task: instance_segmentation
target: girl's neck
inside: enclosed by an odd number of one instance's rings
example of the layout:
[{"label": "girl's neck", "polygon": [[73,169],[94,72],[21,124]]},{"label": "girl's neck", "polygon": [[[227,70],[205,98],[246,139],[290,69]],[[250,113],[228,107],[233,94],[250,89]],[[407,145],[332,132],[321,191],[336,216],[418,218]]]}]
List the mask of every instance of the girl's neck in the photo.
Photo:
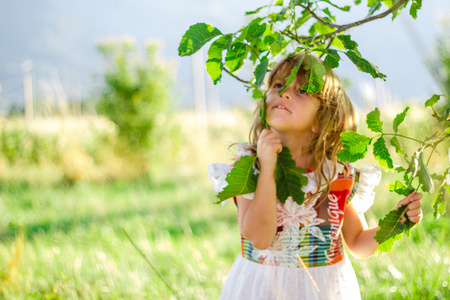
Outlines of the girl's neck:
[{"label": "girl's neck", "polygon": [[311,138],[311,132],[306,132],[303,134],[292,134],[280,132],[272,129],[277,135],[281,139],[282,145],[288,147],[291,153],[292,157],[296,162],[296,166],[306,169],[313,167],[312,158],[312,154],[305,152],[309,145]]}]

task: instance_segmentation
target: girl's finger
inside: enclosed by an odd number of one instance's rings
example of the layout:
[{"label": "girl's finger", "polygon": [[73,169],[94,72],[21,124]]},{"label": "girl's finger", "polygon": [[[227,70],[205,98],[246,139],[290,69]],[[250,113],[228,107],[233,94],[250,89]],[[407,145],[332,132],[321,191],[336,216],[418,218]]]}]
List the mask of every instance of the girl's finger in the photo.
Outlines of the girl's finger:
[{"label": "girl's finger", "polygon": [[421,207],[421,202],[418,200],[414,200],[408,204],[407,208],[408,210],[412,210],[417,209]]},{"label": "girl's finger", "polygon": [[419,216],[421,214],[421,210],[419,207],[418,209],[408,210],[406,213],[408,217],[410,217]]},{"label": "girl's finger", "polygon": [[407,204],[411,202],[411,196],[412,198],[415,194],[415,192],[413,192],[398,202],[397,207],[396,205],[396,209],[403,205]]}]

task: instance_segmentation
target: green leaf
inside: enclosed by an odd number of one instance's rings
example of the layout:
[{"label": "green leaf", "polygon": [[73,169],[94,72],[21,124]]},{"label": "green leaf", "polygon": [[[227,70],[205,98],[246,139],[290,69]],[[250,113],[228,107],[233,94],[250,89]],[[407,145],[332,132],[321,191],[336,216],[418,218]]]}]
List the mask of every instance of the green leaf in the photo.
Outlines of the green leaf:
[{"label": "green leaf", "polygon": [[355,41],[352,40],[350,35],[346,35],[342,34],[337,36],[344,46],[345,49],[355,51],[360,57],[360,55],[357,49],[358,45]]},{"label": "green leaf", "polygon": [[308,82],[303,85],[302,89],[307,91],[308,94],[314,94],[318,93],[322,90],[324,83],[325,67],[321,63],[314,59],[312,59],[309,64],[305,66],[305,70],[309,70],[311,71],[304,76],[308,79]]},{"label": "green leaf", "polygon": [[230,72],[232,72],[236,71],[241,68],[244,62],[244,60],[248,52],[247,51],[246,44],[245,44],[241,42],[235,42],[231,45],[231,49],[227,52],[225,59],[226,66],[229,68]]},{"label": "green leaf", "polygon": [[256,156],[243,156],[235,163],[235,167],[231,169],[226,178],[228,184],[223,191],[217,194],[218,199],[220,200],[216,203],[219,203],[235,196],[251,193],[256,190],[257,176],[253,172],[253,165],[256,159]]},{"label": "green leaf", "polygon": [[263,95],[261,91],[262,90],[254,89],[252,91],[252,98],[255,99],[261,100]]},{"label": "green leaf", "polygon": [[350,11],[350,6],[347,5],[343,7],[340,7],[335,4],[331,3],[331,1],[327,0],[322,0],[322,2],[325,2],[334,7],[342,11],[346,11],[346,12]]},{"label": "green leaf", "polygon": [[396,181],[392,184],[386,184],[386,189],[387,187],[389,191],[394,192],[398,194],[403,196],[407,196],[413,192],[414,192],[415,189],[413,187],[409,186],[408,187],[403,184],[403,183],[399,181]]},{"label": "green leaf", "polygon": [[417,17],[417,12],[422,6],[422,0],[413,0],[412,3],[410,10],[410,14],[415,20]]},{"label": "green leaf", "polygon": [[267,25],[264,23],[260,24],[258,23],[262,20],[260,18],[253,20],[248,26],[248,32],[247,30],[246,40],[247,40],[251,43],[253,39],[261,38],[259,37],[265,32],[266,28]]},{"label": "green leaf", "polygon": [[[437,219],[442,215],[445,213],[446,206],[446,202],[445,195],[446,189],[445,180],[439,187],[435,196],[433,200],[432,206],[433,208],[433,215],[435,219]],[[447,190],[449,187],[449,185],[447,185]]]},{"label": "green leaf", "polygon": [[257,9],[253,11],[249,11],[244,14],[246,15],[250,15],[258,13],[258,12],[267,7],[270,7],[270,5],[266,5],[261,7],[260,7]]},{"label": "green leaf", "polygon": [[178,49],[179,56],[190,56],[196,52],[204,45],[209,41],[215,37],[222,34],[218,29],[208,24],[202,23],[198,23],[191,26],[190,27],[183,36]]},{"label": "green leaf", "polygon": [[261,59],[260,63],[255,69],[254,73],[256,81],[256,85],[258,89],[260,88],[264,81],[264,80],[267,70],[269,62],[268,58],[269,57],[265,56]]},{"label": "green leaf", "polygon": [[394,168],[392,159],[386,146],[385,141],[383,137],[379,137],[373,146],[373,154],[374,156],[377,160],[380,165],[381,166],[386,169],[392,169]]},{"label": "green leaf", "polygon": [[403,150],[396,136],[395,136],[390,139],[390,144],[395,148],[397,153],[402,156],[406,159],[407,155],[406,154]]},{"label": "green leaf", "polygon": [[285,79],[285,84],[283,88],[278,93],[278,95],[281,95],[289,86],[294,80],[296,78],[297,74],[298,71],[302,63],[305,56],[306,55],[302,55],[302,56],[297,62],[292,69],[289,76]]},{"label": "green leaf", "polygon": [[385,80],[386,76],[380,72],[378,67],[374,65],[362,57],[352,50],[348,50],[350,51],[345,52],[346,56],[357,66],[358,70],[362,71],[363,72],[368,73],[374,78],[379,78]]},{"label": "green leaf", "polygon": [[394,120],[393,123],[393,129],[396,134],[398,131],[398,127],[404,120],[407,112],[410,108],[411,107],[406,107],[402,113],[398,114],[397,115]]},{"label": "green leaf", "polygon": [[435,104],[439,101],[441,96],[436,94],[435,93],[432,97],[425,102],[425,107],[433,106]]},{"label": "green leaf", "polygon": [[282,150],[278,155],[277,161],[275,179],[276,177],[276,187],[277,197],[280,202],[284,204],[287,198],[291,196],[296,203],[300,205],[304,202],[305,197],[305,193],[301,189],[302,186],[307,184],[307,177],[303,176],[304,170],[300,168],[296,167],[296,162],[292,158],[289,148],[284,146]]},{"label": "green leaf", "polygon": [[365,157],[367,150],[368,145],[370,144],[372,139],[364,135],[362,135],[352,131],[347,131],[340,134],[344,149],[340,151],[337,155],[338,159],[342,161],[354,162]]},{"label": "green leaf", "polygon": [[382,130],[383,122],[380,121],[380,111],[376,107],[372,112],[368,113],[366,117],[366,123],[369,129],[373,131],[373,132],[377,132],[382,133]]},{"label": "green leaf", "polygon": [[207,72],[211,77],[215,85],[220,81],[222,73],[223,67],[222,54],[223,50],[228,50],[230,47],[232,39],[232,34],[227,34],[229,35],[224,35],[215,40],[211,45],[208,51],[208,59],[206,63],[206,68]]},{"label": "green leaf", "polygon": [[339,67],[340,56],[339,55],[337,50],[333,49],[327,49],[329,50],[323,51],[328,54],[327,55],[324,60],[324,65],[327,70],[332,70],[330,69],[335,68]]},{"label": "green leaf", "polygon": [[418,172],[419,182],[420,182],[422,186],[422,190],[425,192],[432,193],[434,189],[434,185],[431,177],[426,164],[425,164],[423,156],[423,152],[420,152],[419,159],[418,157],[419,168]]},{"label": "green leaf", "polygon": [[389,212],[383,219],[379,220],[378,226],[381,228],[376,232],[374,239],[380,244],[375,252],[387,252],[391,251],[395,241],[402,240],[402,234],[407,228],[401,221],[403,215],[406,210],[407,205],[402,205],[396,210]]}]

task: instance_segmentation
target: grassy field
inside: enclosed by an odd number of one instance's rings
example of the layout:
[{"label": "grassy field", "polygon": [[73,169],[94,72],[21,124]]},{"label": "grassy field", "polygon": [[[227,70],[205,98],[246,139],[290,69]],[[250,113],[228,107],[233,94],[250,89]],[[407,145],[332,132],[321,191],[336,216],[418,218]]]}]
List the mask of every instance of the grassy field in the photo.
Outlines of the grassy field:
[{"label": "grassy field", "polygon": [[[245,138],[246,130],[235,126],[236,122],[231,115],[227,123],[230,127],[212,127],[207,135],[197,132],[180,151],[178,160],[166,165],[155,165],[148,180],[115,181],[100,183],[81,182],[70,184],[53,180],[49,183],[27,181],[3,180],[0,185],[0,298],[5,299],[217,299],[232,263],[240,250],[234,203],[229,202],[224,206],[212,204],[215,197],[206,175],[206,164],[215,161],[229,162],[232,155],[226,148],[228,143]],[[414,229],[411,237],[396,245],[391,253],[377,255],[365,260],[352,259],[358,278],[363,299],[450,299],[450,218],[448,214],[435,221],[432,216],[430,199],[425,197],[424,202],[424,221]],[[373,224],[395,206],[398,199],[387,192],[383,186],[394,174],[387,174],[377,189],[378,197],[373,207],[367,214],[369,224]],[[147,257],[148,263],[139,253],[128,239],[125,231]]]}]

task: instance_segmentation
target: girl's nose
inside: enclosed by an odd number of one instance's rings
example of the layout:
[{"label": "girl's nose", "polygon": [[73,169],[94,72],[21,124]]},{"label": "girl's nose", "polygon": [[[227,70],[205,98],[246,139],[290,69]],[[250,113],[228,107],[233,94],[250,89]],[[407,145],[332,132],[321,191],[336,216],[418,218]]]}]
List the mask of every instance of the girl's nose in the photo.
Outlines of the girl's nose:
[{"label": "girl's nose", "polygon": [[290,87],[287,88],[287,89],[280,94],[280,97],[288,99],[291,99],[290,91]]}]

